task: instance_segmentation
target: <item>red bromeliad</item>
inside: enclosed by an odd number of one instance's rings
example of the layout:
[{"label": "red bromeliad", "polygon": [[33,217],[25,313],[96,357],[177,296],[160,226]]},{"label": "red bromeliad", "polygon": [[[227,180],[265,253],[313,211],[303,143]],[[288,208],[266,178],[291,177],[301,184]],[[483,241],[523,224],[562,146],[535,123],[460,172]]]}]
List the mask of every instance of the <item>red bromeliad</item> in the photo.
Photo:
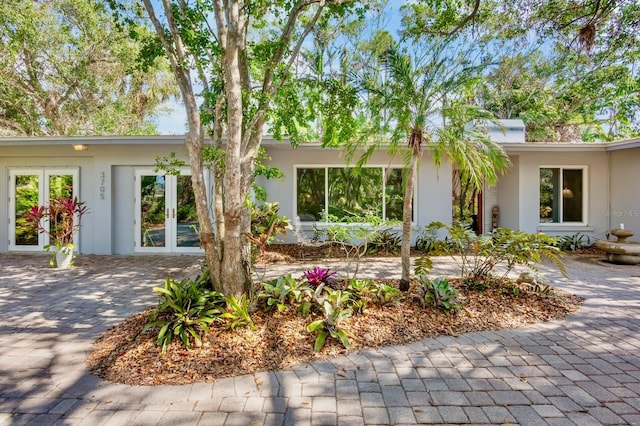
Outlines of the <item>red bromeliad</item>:
[{"label": "red bromeliad", "polygon": [[321,284],[329,284],[335,279],[332,277],[338,273],[327,268],[321,268],[316,266],[312,269],[303,273],[304,278],[306,278],[309,284],[313,286],[318,286]]}]

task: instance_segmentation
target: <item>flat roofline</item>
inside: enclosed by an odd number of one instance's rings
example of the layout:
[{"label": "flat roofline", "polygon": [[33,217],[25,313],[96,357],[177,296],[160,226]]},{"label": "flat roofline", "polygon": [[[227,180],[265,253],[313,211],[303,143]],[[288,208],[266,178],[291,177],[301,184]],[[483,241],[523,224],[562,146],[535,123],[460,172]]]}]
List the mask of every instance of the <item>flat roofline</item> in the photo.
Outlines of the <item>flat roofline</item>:
[{"label": "flat roofline", "polygon": [[531,142],[522,142],[520,143],[500,143],[500,144],[506,152],[550,151],[556,152],[573,151],[605,151],[608,143],[586,143],[582,142],[568,143],[538,142],[535,143]]},{"label": "flat roofline", "polygon": [[[36,137],[0,137],[0,146],[48,146],[71,145],[81,144],[92,145],[183,145],[187,135],[129,135],[119,136],[58,136]],[[265,137],[262,142],[268,145],[282,143],[270,137]]]},{"label": "flat roofline", "polygon": [[636,148],[640,147],[640,137],[636,138],[633,138],[625,140],[618,141],[612,142],[607,144],[607,151],[614,151],[626,149]]},{"label": "flat roofline", "polygon": [[[92,145],[183,145],[186,137],[185,135],[139,135],[119,136],[59,136],[37,137],[0,137],[0,147],[5,146],[55,146],[81,144]],[[572,143],[536,142],[502,142],[498,143],[508,152],[543,151],[613,151],[640,147],[640,137],[606,143],[602,142],[592,143],[576,142]],[[275,147],[292,148],[286,139],[282,142],[269,136],[264,136],[262,143],[266,146]],[[299,144],[298,148],[318,149],[323,147],[320,142],[307,142]],[[337,148],[324,148],[328,150]]]}]

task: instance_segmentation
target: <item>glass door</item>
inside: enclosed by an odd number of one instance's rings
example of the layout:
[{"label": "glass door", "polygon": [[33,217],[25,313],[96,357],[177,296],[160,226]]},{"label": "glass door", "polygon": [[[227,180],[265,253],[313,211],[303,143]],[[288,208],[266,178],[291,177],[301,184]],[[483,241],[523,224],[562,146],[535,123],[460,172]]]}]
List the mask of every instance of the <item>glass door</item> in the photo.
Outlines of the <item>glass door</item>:
[{"label": "glass door", "polygon": [[25,213],[33,208],[48,204],[51,199],[63,197],[72,198],[77,195],[78,169],[11,169],[9,173],[9,207],[10,211],[9,220],[9,250],[40,251],[49,243],[47,234],[39,233],[25,221]]},{"label": "glass door", "polygon": [[167,249],[167,230],[169,215],[169,211],[166,205],[167,199],[166,176],[162,175],[148,174],[139,174],[135,180],[140,183],[138,187],[137,208],[138,212],[137,217],[137,242],[140,243],[136,245],[141,248],[162,249]]},{"label": "glass door", "polygon": [[195,203],[190,174],[185,169],[180,176],[158,174],[151,170],[138,170],[135,177],[136,183],[136,236],[135,247],[138,252],[200,252],[199,233]]},{"label": "glass door", "polygon": [[176,180],[176,204],[175,208],[176,214],[176,246],[182,251],[187,251],[200,250],[199,227],[197,216],[195,198],[190,175],[171,176]]}]

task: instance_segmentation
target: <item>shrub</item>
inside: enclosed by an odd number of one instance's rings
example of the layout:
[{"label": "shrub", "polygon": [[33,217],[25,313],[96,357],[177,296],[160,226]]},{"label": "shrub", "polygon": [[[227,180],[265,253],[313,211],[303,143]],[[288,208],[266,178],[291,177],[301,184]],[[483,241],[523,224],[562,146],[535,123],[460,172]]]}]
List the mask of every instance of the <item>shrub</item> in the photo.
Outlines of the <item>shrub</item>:
[{"label": "shrub", "polygon": [[316,320],[311,323],[307,326],[307,332],[316,334],[314,346],[314,351],[320,351],[323,347],[328,336],[339,339],[343,346],[347,349],[351,346],[346,333],[339,326],[340,322],[350,317],[353,312],[351,308],[347,307],[343,307],[345,300],[349,300],[349,295],[339,290],[325,289],[327,293],[326,297],[316,299],[320,304],[324,318]]},{"label": "shrub", "polygon": [[428,224],[416,240],[416,249],[426,254],[439,255],[447,254],[450,250],[452,244],[448,237],[440,240],[436,234],[436,231],[446,226],[441,222],[436,221]]},{"label": "shrub", "polygon": [[367,279],[368,280],[350,279],[347,284],[346,289],[352,296],[350,303],[350,305],[355,312],[362,313],[368,304],[373,298],[374,284],[373,280]]},{"label": "shrub", "polygon": [[418,289],[421,295],[421,301],[424,306],[430,305],[443,310],[447,315],[451,309],[458,310],[460,309],[459,298],[459,294],[457,290],[451,286],[448,281],[439,277],[435,278],[432,280],[426,275],[418,275],[420,282]]},{"label": "shrub", "polygon": [[297,303],[301,303],[305,297],[311,297],[311,288],[296,280],[290,274],[282,276],[262,284],[263,290],[257,296],[258,300],[264,301],[264,307],[265,311],[269,311],[275,306],[279,312],[285,311],[287,304]]},{"label": "shrub", "polygon": [[160,294],[160,300],[158,305],[149,315],[152,322],[146,325],[142,332],[154,327],[160,327],[156,343],[161,346],[163,355],[174,337],[178,338],[187,349],[191,349],[191,339],[200,345],[202,333],[209,331],[209,325],[219,319],[225,301],[221,293],[206,289],[205,285],[208,279],[207,272],[194,281],[188,278],[178,282],[168,277],[165,281],[164,287],[156,287],[152,290]]},{"label": "shrub", "polygon": [[396,255],[399,252],[402,240],[400,235],[395,234],[390,228],[378,231],[377,231],[372,235],[371,241],[368,242],[366,252],[368,254],[387,253]]},{"label": "shrub", "polygon": [[560,250],[565,251],[575,251],[581,248],[585,245],[585,241],[588,245],[589,239],[587,235],[576,233],[576,234],[564,236],[558,239],[557,245]]},{"label": "shrub", "polygon": [[279,210],[279,203],[251,204],[251,233],[246,236],[256,247],[261,253],[265,252],[268,245],[272,243],[274,239],[278,234],[285,235],[289,222],[287,218],[278,214]]},{"label": "shrub", "polygon": [[399,289],[387,284],[377,283],[372,288],[371,292],[375,299],[374,299],[377,304],[381,306],[385,306],[394,305],[400,302],[403,298],[402,293]]},{"label": "shrub", "polygon": [[451,256],[461,269],[461,275],[466,282],[472,286],[481,286],[494,271],[497,266],[501,265],[505,267],[504,277],[518,265],[523,265],[537,272],[536,265],[546,258],[554,262],[558,267],[562,274],[566,276],[566,270],[560,258],[561,253],[556,244],[556,239],[543,234],[529,234],[519,231],[514,231],[504,228],[498,228],[492,233],[478,236],[473,232],[460,226],[450,226],[437,222],[435,222],[429,226],[433,229],[445,229],[449,235],[449,242],[444,248],[446,254]]},{"label": "shrub", "polygon": [[253,330],[255,326],[250,316],[249,309],[249,298],[244,294],[238,299],[233,295],[223,298],[227,304],[227,310],[219,318],[231,320],[226,326],[227,329],[234,329],[238,327],[243,327],[247,326]]}]

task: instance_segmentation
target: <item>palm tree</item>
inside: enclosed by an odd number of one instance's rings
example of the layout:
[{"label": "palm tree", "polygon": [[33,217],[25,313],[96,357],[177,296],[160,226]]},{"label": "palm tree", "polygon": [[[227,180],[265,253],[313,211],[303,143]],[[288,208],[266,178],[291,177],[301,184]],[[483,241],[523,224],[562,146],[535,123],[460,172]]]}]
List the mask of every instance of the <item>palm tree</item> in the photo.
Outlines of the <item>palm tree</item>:
[{"label": "palm tree", "polygon": [[358,84],[363,90],[370,126],[368,133],[384,136],[367,145],[366,153],[359,159],[359,164],[363,164],[374,150],[384,143],[392,154],[405,146],[405,193],[403,209],[402,242],[401,250],[402,266],[401,288],[408,289],[410,274],[410,248],[413,194],[418,163],[425,148],[431,153],[434,162],[438,167],[445,157],[466,173],[475,187],[481,187],[485,180],[491,184],[496,182],[499,173],[506,171],[510,164],[509,159],[500,146],[482,135],[473,124],[479,120],[491,119],[491,114],[467,102],[467,95],[481,77],[481,72],[489,64],[480,60],[481,54],[475,49],[464,49],[463,43],[453,42],[449,39],[432,37],[427,45],[413,44],[419,49],[417,54],[410,54],[391,38],[388,33],[378,33],[373,44],[377,49],[378,64],[358,77]]}]

